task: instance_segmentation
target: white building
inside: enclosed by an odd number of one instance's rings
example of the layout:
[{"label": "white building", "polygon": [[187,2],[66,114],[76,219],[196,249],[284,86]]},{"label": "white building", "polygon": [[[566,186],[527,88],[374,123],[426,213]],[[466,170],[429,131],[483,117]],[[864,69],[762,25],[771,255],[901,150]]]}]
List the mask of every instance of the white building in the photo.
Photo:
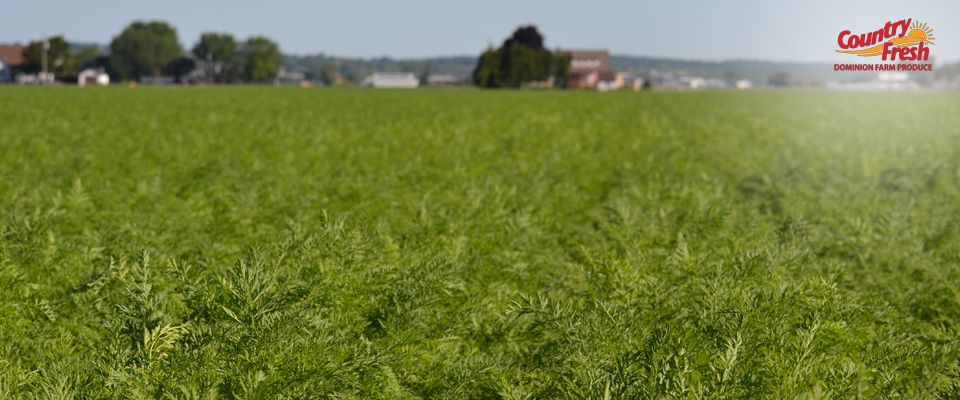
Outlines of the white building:
[{"label": "white building", "polygon": [[645,80],[633,74],[625,72],[616,73],[616,77],[615,81],[618,88],[631,88],[635,91],[639,91],[642,87]]},{"label": "white building", "polygon": [[419,81],[413,73],[383,72],[378,72],[364,79],[362,85],[365,86],[377,88],[417,88],[419,85]]},{"label": "white building", "polygon": [[697,77],[684,76],[679,78],[680,87],[694,89],[700,89],[706,87],[706,82],[705,78]]},{"label": "white building", "polygon": [[88,85],[93,86],[98,85],[107,86],[110,82],[109,75],[102,70],[97,70],[90,68],[92,69],[87,69],[80,72],[77,77],[77,83],[80,88]]}]

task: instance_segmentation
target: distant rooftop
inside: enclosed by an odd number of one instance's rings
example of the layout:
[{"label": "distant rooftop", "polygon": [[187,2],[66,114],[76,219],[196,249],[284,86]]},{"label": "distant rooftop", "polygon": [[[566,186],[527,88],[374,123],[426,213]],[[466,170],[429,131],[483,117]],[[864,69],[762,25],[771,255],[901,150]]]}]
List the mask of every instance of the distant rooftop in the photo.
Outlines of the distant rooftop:
[{"label": "distant rooftop", "polygon": [[23,63],[23,46],[13,45],[0,45],[0,60],[5,64],[15,67],[21,66]]},{"label": "distant rooftop", "polygon": [[562,50],[571,55],[571,73],[575,74],[579,73],[590,72],[597,70],[606,72],[612,70],[610,55],[607,50],[599,49],[590,50],[577,49],[573,50]]}]

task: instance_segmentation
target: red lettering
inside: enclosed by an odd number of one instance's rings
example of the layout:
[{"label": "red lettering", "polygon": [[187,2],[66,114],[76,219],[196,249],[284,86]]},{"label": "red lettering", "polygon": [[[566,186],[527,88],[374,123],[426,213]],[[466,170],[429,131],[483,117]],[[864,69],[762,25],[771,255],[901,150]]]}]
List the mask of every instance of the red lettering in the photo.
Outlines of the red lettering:
[{"label": "red lettering", "polygon": [[905,59],[912,60],[917,60],[917,48],[913,47],[909,48],[909,50],[910,55]]},{"label": "red lettering", "polygon": [[888,55],[892,55],[893,53],[892,48],[891,50],[892,44],[891,42],[886,42],[883,47],[882,54],[882,60],[886,62]]},{"label": "red lettering", "polygon": [[847,41],[847,45],[851,48],[856,48],[860,46],[860,40],[859,36],[851,35]]},{"label": "red lettering", "polygon": [[922,55],[922,60],[925,60],[924,61],[928,60],[929,52],[930,52],[928,47],[925,47],[923,42],[920,42],[919,47],[916,58],[919,59]]},{"label": "red lettering", "polygon": [[852,32],[846,30],[842,32],[841,32],[839,37],[838,38],[838,42],[839,46],[843,49],[847,49],[850,47],[845,44],[843,40],[844,36],[848,35]]},{"label": "red lettering", "polygon": [[905,22],[901,21],[902,31],[898,37],[901,38],[906,34],[910,23],[912,20],[912,18],[909,19]]},{"label": "red lettering", "polygon": [[[896,26],[898,25],[892,25],[890,21],[889,21],[885,24],[884,29],[884,37],[886,38],[890,38],[894,36],[896,32]],[[891,33],[891,28],[893,28],[893,30]]]}]

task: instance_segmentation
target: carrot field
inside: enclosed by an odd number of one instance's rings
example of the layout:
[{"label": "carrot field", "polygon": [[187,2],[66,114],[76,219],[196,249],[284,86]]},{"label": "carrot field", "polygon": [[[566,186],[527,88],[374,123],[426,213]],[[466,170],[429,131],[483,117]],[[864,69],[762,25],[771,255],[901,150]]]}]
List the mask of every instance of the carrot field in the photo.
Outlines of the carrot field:
[{"label": "carrot field", "polygon": [[230,87],[198,88],[5,87],[0,95],[0,399],[627,399],[960,398],[960,96],[951,92],[849,93],[818,91],[589,92],[581,91]]}]

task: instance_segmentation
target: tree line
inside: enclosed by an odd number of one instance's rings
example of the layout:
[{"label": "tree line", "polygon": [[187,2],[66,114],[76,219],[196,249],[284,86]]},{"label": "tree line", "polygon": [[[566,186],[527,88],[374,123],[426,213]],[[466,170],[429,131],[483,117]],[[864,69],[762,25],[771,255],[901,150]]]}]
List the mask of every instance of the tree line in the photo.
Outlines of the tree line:
[{"label": "tree line", "polygon": [[[167,75],[178,79],[198,69],[204,71],[206,81],[220,83],[247,82],[267,83],[276,78],[283,60],[278,44],[268,38],[260,36],[251,37],[241,42],[228,33],[204,32],[191,50],[187,52],[181,47],[176,29],[167,23],[158,21],[145,22],[138,21],[131,24],[111,41],[109,55],[105,56],[95,47],[88,46],[72,50],[63,36],[50,37],[48,41],[48,70],[58,76],[73,75],[83,68],[92,66],[105,68],[114,79],[139,80],[144,77]],[[34,73],[42,71],[43,41],[34,41],[24,48],[23,72]]]}]

